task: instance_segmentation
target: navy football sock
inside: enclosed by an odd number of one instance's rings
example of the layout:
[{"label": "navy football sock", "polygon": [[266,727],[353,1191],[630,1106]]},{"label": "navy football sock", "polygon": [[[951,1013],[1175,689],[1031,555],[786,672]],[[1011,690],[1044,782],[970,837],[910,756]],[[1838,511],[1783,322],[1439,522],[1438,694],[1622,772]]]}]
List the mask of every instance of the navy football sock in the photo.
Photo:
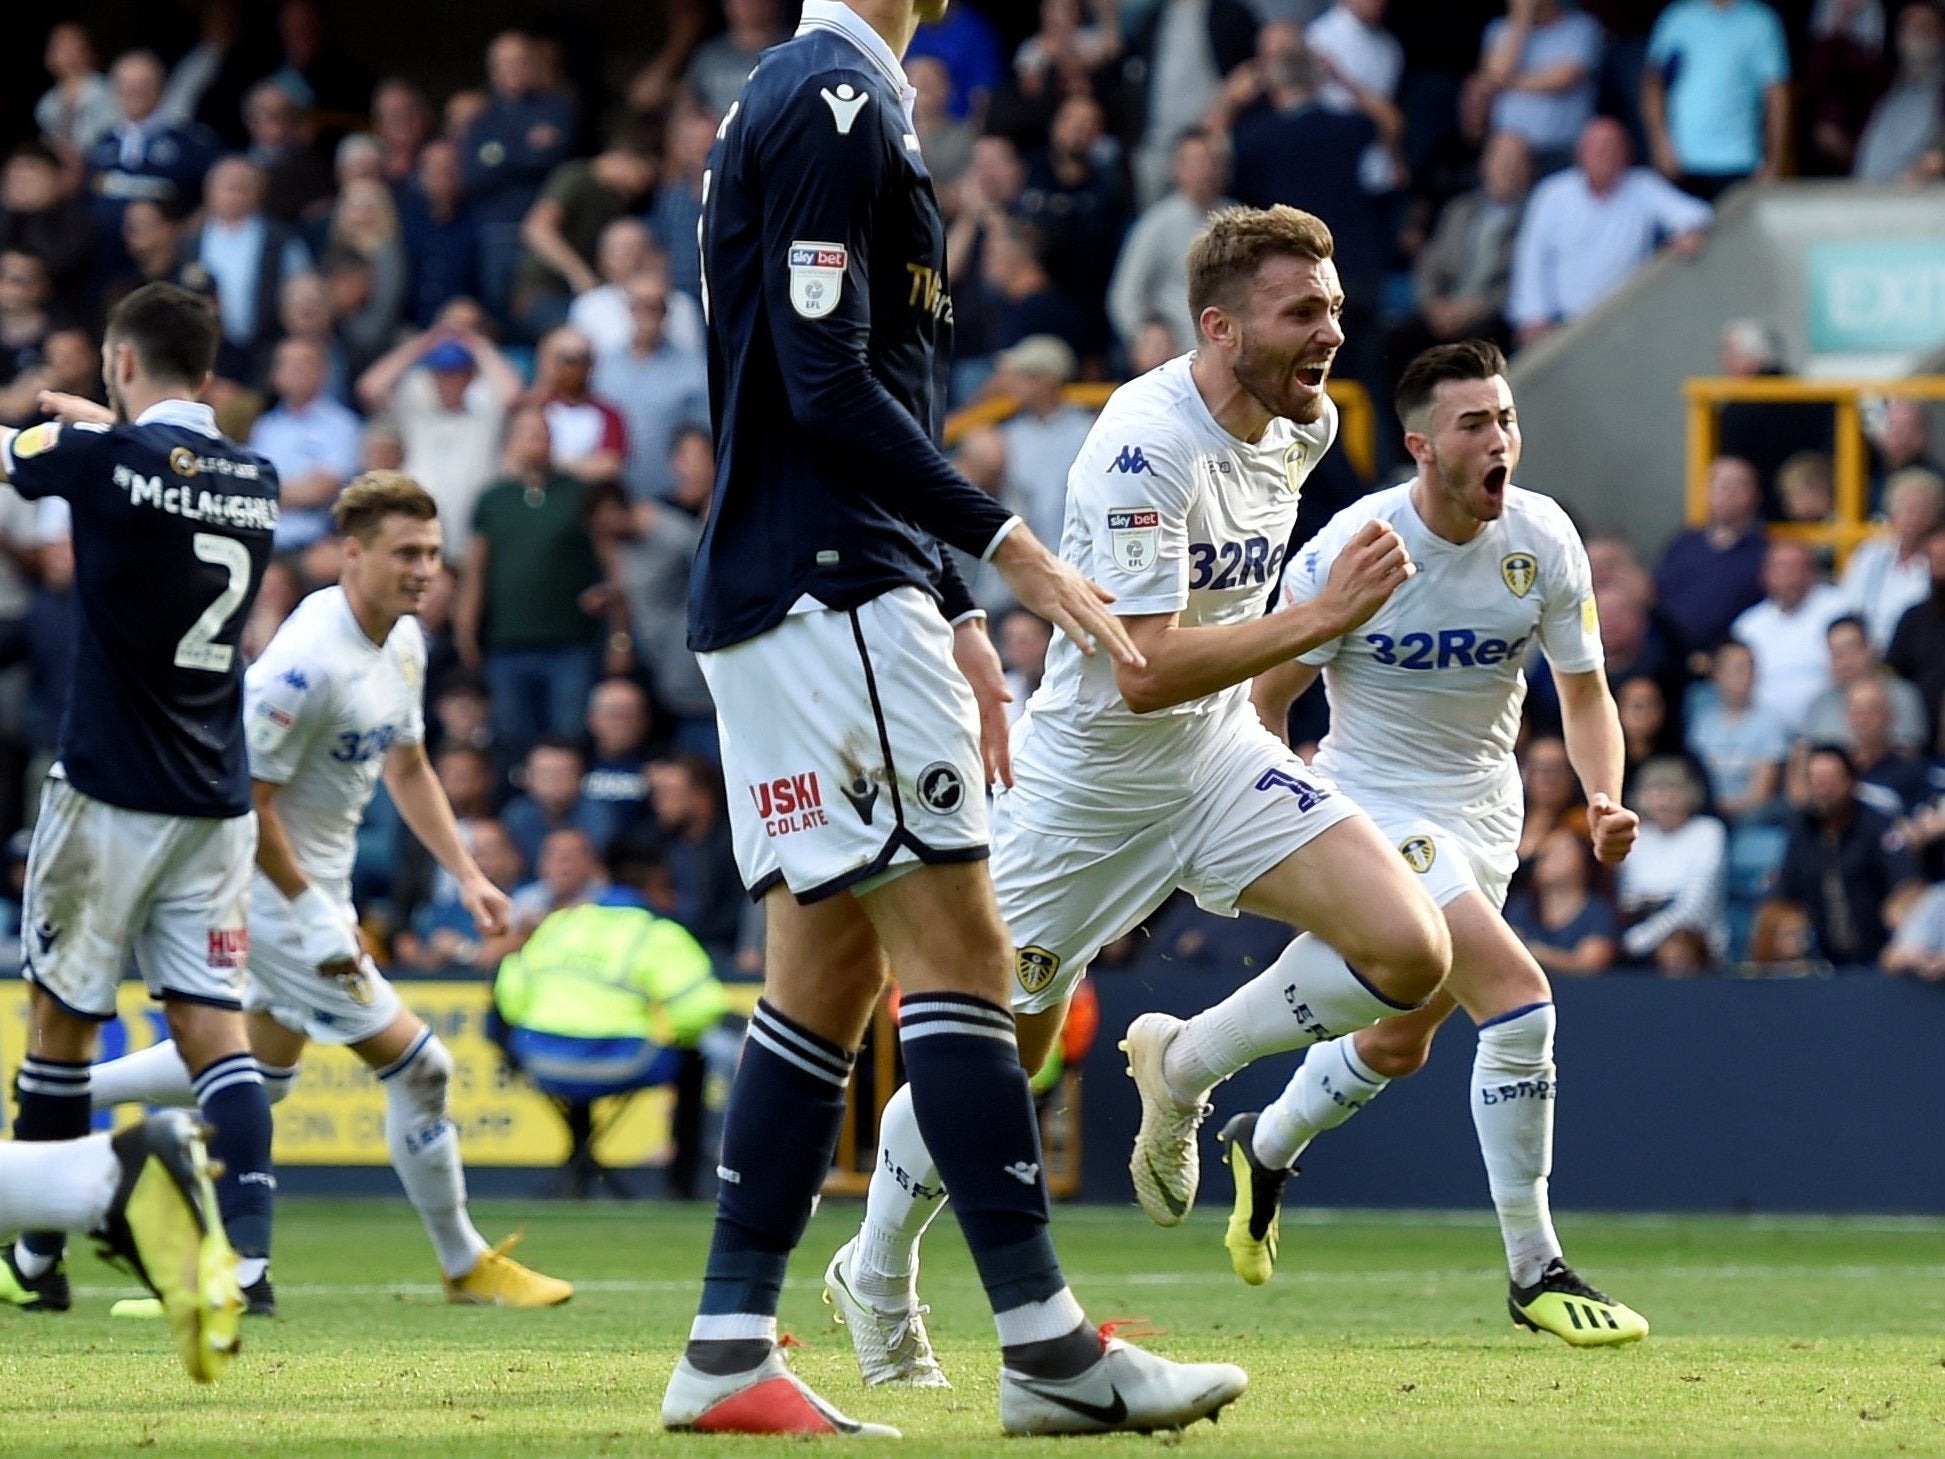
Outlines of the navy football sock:
[{"label": "navy football sock", "polygon": [[741,1372],[766,1357],[775,1332],[775,1316],[789,1256],[802,1237],[835,1151],[854,1054],[789,1020],[766,1002],[758,1001],[724,1121],[717,1214],[700,1305],[687,1352],[691,1363],[707,1372]]},{"label": "navy football sock", "polygon": [[[27,1055],[15,1079],[18,1109],[13,1138],[23,1141],[46,1141],[78,1139],[88,1134],[92,1123],[89,1062],[69,1062]],[[18,1243],[27,1252],[47,1262],[58,1261],[65,1252],[66,1234],[62,1232],[25,1232]],[[30,1266],[45,1266],[30,1261]]]},{"label": "navy football sock", "polygon": [[271,1162],[272,1120],[268,1098],[254,1058],[246,1050],[217,1059],[194,1077],[193,1083],[202,1117],[214,1128],[208,1144],[211,1155],[226,1167],[215,1184],[219,1210],[231,1243],[241,1258],[270,1257],[275,1179]]}]

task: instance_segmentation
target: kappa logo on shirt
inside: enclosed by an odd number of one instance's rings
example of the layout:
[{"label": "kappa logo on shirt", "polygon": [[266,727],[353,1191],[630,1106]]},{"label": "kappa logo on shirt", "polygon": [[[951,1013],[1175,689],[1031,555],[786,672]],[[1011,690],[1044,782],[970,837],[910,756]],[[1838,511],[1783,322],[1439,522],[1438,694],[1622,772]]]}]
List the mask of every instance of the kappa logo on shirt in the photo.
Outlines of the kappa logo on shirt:
[{"label": "kappa logo on shirt", "polygon": [[1152,468],[1146,459],[1141,446],[1124,446],[1116,458],[1107,469],[1109,473],[1119,472],[1129,474],[1153,473]]}]

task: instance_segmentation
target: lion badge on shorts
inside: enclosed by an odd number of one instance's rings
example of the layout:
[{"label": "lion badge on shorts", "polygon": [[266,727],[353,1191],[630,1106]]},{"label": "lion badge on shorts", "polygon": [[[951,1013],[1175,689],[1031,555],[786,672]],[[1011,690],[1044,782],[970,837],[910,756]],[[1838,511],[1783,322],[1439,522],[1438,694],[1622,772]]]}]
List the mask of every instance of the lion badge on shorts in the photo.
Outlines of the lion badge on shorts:
[{"label": "lion badge on shorts", "polygon": [[1538,577],[1538,563],[1533,554],[1525,552],[1514,552],[1503,557],[1500,566],[1502,577],[1511,592],[1517,597],[1525,597],[1532,589]]},{"label": "lion badge on shorts", "polygon": [[1052,983],[1061,965],[1061,958],[1042,947],[1035,945],[1018,949],[1016,957],[1016,977],[1023,991],[1029,994],[1038,994]]},{"label": "lion badge on shorts", "polygon": [[939,814],[949,814],[958,810],[965,800],[965,781],[958,768],[948,762],[941,761],[928,765],[920,774],[916,782],[918,797],[927,808]]},{"label": "lion badge on shorts", "polygon": [[1418,835],[1407,838],[1400,844],[1399,850],[1410,868],[1419,875],[1427,874],[1436,860],[1437,851],[1434,842],[1426,836]]}]

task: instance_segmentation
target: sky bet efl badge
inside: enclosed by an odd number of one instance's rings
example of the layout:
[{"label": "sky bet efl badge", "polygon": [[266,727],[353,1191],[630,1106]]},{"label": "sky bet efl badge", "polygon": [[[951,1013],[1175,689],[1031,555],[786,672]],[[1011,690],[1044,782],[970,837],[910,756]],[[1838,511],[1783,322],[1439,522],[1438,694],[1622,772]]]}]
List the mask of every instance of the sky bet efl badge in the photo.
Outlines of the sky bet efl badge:
[{"label": "sky bet efl badge", "polygon": [[791,303],[797,313],[805,319],[818,319],[830,314],[838,304],[847,265],[847,250],[842,244],[793,240],[788,249]]},{"label": "sky bet efl badge", "polygon": [[1153,565],[1158,551],[1159,511],[1151,508],[1110,510],[1108,517],[1111,556],[1118,565],[1129,571],[1142,571]]}]

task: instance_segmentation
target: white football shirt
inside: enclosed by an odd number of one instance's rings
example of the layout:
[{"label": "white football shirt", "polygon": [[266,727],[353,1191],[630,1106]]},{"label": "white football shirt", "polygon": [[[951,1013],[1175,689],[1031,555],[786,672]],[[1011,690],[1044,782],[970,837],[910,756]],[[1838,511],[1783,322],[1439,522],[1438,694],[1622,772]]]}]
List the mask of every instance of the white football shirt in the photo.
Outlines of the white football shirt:
[{"label": "white football shirt", "polygon": [[251,777],[282,786],[273,803],[289,835],[296,861],[307,877],[347,904],[357,830],[392,745],[421,743],[424,737],[422,698],[426,659],[424,632],[414,617],[400,619],[383,646],[373,643],[359,626],[341,587],[332,585],[303,599],[245,675],[245,713]]},{"label": "white football shirt", "polygon": [[[1258,443],[1243,442],[1218,425],[1195,386],[1186,354],[1118,388],[1104,407],[1070,470],[1060,555],[1117,596],[1112,611],[1124,617],[1176,612],[1185,627],[1237,623],[1260,617],[1277,582],[1296,517],[1302,483],[1335,440],[1339,420],[1332,402],[1311,426],[1274,418]],[[1052,829],[1093,830],[1117,823],[1145,824],[1189,798],[1199,750],[1228,723],[1254,723],[1244,684],[1154,713],[1137,715],[1124,703],[1106,654],[1088,659],[1062,634],[1053,641],[1044,679],[1014,729],[1015,814],[1025,822]]]},{"label": "white football shirt", "polygon": [[1338,513],[1298,555],[1285,574],[1284,606],[1313,599],[1348,540],[1370,520],[1386,521],[1398,532],[1418,570],[1365,625],[1302,656],[1303,662],[1323,666],[1332,720],[1314,763],[1351,793],[1374,792],[1443,813],[1483,811],[1518,802],[1522,792],[1513,750],[1526,686],[1522,664],[1536,643],[1558,673],[1598,670],[1604,662],[1586,552],[1567,514],[1553,499],[1508,485],[1503,515],[1463,545],[1433,533],[1417,513],[1408,482],[1373,494]]}]

